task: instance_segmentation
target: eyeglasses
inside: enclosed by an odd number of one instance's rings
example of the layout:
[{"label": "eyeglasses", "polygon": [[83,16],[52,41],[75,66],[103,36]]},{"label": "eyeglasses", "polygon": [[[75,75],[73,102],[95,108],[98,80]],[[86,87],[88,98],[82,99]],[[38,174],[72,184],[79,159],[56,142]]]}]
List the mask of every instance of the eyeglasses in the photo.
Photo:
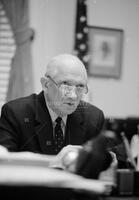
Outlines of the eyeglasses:
[{"label": "eyeglasses", "polygon": [[73,90],[74,87],[76,92],[79,96],[80,95],[87,94],[88,93],[88,89],[87,85],[83,86],[85,85],[71,85],[66,82],[60,83],[59,84],[53,80],[54,79],[50,76],[46,76],[59,88],[57,89],[60,89],[66,92],[67,93]]}]

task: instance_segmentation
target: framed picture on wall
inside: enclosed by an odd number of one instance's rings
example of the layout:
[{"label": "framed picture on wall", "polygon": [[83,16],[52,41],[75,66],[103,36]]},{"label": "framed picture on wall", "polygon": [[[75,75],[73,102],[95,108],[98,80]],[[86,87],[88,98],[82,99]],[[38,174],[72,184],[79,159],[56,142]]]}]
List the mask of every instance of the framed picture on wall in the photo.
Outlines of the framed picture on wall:
[{"label": "framed picture on wall", "polygon": [[116,78],[120,78],[121,72],[122,59],[123,43],[123,30],[119,29],[115,29],[109,28],[100,27],[88,26],[89,30],[89,43],[88,41],[89,47],[89,64],[88,71],[89,75],[93,76],[104,77]]}]

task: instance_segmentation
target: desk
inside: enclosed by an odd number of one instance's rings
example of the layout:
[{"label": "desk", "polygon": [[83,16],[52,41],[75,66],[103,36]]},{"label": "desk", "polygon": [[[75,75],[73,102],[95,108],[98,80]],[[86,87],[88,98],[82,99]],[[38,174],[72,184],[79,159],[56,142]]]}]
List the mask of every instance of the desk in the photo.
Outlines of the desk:
[{"label": "desk", "polygon": [[122,196],[114,197],[110,196],[112,197],[100,197],[100,199],[98,200],[139,200],[139,197],[135,196]]},{"label": "desk", "polygon": [[41,200],[45,199],[50,200],[54,200],[58,199],[63,200],[71,200],[73,196],[73,191],[69,189],[59,188],[44,187],[40,186],[6,186],[2,186],[1,184],[0,189],[1,199],[7,200],[16,199],[28,199],[33,200],[31,199]]},{"label": "desk", "polygon": [[15,198],[20,196],[27,197],[34,197],[37,199],[45,198],[53,200],[57,198],[61,200],[70,200],[74,194],[84,194],[88,196],[93,198],[94,194],[98,196],[104,193],[106,187],[111,187],[111,183],[106,183],[98,180],[86,179],[80,176],[64,171],[56,169],[52,169],[47,167],[43,165],[27,165],[29,164],[24,165],[20,160],[19,164],[16,160],[16,162],[0,162],[0,193],[3,194],[7,198],[11,199],[11,197]]},{"label": "desk", "polygon": [[63,200],[92,200],[96,199],[105,200],[135,200],[139,199],[138,197],[133,198],[131,197],[112,197],[104,196],[105,193],[108,193],[112,187],[112,183],[109,181],[106,182],[98,180],[88,179],[66,171],[50,168],[50,158],[38,155],[25,153],[8,153],[4,154],[0,154],[0,191],[1,195],[6,197],[8,199],[24,197],[25,199],[29,197],[30,198],[40,199],[44,198],[48,200],[58,199]]},{"label": "desk", "polygon": [[102,197],[104,183],[100,181],[87,179],[67,172],[56,169],[50,169],[46,167],[42,166],[28,166],[9,164],[4,164],[0,163],[0,194],[6,198],[3,199],[19,199],[22,197],[25,199],[31,198],[32,200],[35,196],[35,199],[41,200],[45,199],[50,200],[60,199],[61,200],[115,200],[139,200],[139,197],[107,197],[109,196]]}]

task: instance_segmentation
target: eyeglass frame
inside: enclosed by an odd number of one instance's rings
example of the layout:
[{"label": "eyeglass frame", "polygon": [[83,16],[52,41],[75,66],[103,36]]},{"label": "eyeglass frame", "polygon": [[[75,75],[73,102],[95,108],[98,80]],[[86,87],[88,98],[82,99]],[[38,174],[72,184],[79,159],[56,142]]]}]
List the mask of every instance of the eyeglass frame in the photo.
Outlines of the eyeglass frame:
[{"label": "eyeglass frame", "polygon": [[[71,88],[75,87],[76,89],[76,92],[81,95],[89,93],[88,92],[88,86],[86,85],[81,88],[82,87],[78,86],[74,85],[68,85],[67,83],[67,85],[63,83],[59,83],[59,84],[49,75],[45,76],[47,77],[56,85],[59,90],[61,86],[64,85],[65,85],[69,88]],[[82,91],[84,90],[87,92],[81,92],[77,91],[77,89],[80,87],[81,90],[82,88]],[[69,89],[69,91],[70,91],[70,90]]]}]

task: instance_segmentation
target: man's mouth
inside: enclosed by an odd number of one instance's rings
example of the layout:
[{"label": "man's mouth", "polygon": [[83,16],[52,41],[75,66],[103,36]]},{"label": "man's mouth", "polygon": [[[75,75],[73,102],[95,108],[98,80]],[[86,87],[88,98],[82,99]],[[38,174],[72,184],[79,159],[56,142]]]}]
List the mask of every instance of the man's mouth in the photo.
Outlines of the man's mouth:
[{"label": "man's mouth", "polygon": [[69,106],[75,106],[75,103],[69,102],[64,103]]}]

